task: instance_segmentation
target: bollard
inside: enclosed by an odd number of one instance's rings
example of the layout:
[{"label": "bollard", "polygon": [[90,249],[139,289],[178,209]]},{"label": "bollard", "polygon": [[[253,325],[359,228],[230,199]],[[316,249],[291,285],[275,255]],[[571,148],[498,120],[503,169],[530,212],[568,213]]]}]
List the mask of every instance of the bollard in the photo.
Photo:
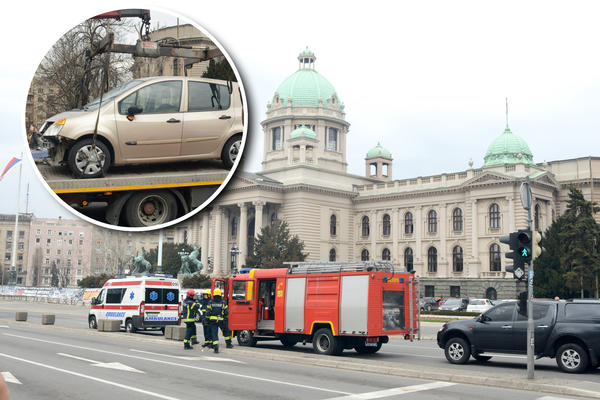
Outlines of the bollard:
[{"label": "bollard", "polygon": [[98,327],[98,331],[111,332],[116,332],[120,331],[121,320],[101,319],[97,320]]},{"label": "bollard", "polygon": [[42,325],[54,325],[55,321],[55,315],[53,314],[42,314]]},{"label": "bollard", "polygon": [[166,326],[165,327],[165,333],[164,335],[165,339],[172,339],[173,331],[173,327],[172,325],[168,325]]},{"label": "bollard", "polygon": [[27,321],[28,312],[16,312],[15,320],[18,321]]},{"label": "bollard", "polygon": [[183,341],[185,337],[185,335],[186,327],[182,326],[173,326],[172,335],[171,339],[174,340]]}]

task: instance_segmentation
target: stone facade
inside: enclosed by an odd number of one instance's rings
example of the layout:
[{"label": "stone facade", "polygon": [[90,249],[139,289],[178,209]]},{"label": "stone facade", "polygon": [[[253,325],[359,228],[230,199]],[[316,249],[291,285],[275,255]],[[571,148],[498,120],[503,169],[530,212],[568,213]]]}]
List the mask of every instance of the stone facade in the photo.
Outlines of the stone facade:
[{"label": "stone facade", "polygon": [[[0,214],[0,245],[3,248],[0,281],[3,284],[15,283],[13,284],[25,284],[27,276],[27,261],[30,254],[30,244],[29,237],[32,214],[20,214],[18,224],[18,234],[15,234],[14,226],[15,224],[15,215],[10,215]],[[13,245],[16,239],[17,244],[15,258],[13,261]]]}]

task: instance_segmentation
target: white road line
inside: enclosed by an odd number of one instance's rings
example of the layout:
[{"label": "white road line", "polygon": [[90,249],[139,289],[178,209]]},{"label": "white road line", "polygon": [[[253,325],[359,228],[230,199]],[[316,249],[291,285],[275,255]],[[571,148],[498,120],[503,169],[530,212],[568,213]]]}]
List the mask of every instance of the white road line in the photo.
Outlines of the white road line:
[{"label": "white road line", "polygon": [[375,399],[399,395],[421,391],[436,389],[442,388],[455,385],[455,383],[443,382],[433,382],[429,383],[409,386],[377,391],[333,398],[327,400],[366,400]]},{"label": "white road line", "polygon": [[0,325],[0,328],[11,328],[7,325]]},{"label": "white road line", "polygon": [[551,396],[544,396],[536,399],[534,400],[576,400],[572,398],[557,397]]},{"label": "white road line", "polygon": [[196,360],[212,361],[229,362],[245,364],[247,363],[240,361],[232,359],[219,357],[209,356],[179,356],[173,355],[154,352],[147,351],[135,349],[130,349],[130,351],[142,353],[147,354],[154,355],[191,361]]},{"label": "white road line", "polygon": [[71,358],[80,360],[95,364],[97,361],[80,357],[73,355],[62,353],[57,353],[57,355],[58,355]]},{"label": "white road line", "polygon": [[115,382],[76,372],[33,361],[17,357],[3,353],[0,353],[0,356],[46,368],[72,375],[102,383],[118,387],[123,389],[132,391],[144,394],[150,396],[168,400],[181,400],[174,397],[168,396],[127,385],[122,384]]},{"label": "white road line", "polygon": [[57,355],[63,356],[88,362],[92,364],[92,366],[97,367],[115,369],[124,371],[140,373],[144,373],[144,372],[128,366],[118,362],[112,362],[106,363],[80,357],[73,355],[62,353],[57,353]]},{"label": "white road line", "polygon": [[225,375],[271,383],[303,388],[326,392],[336,393],[346,395],[351,395],[352,393],[336,390],[327,389],[313,386],[305,385],[289,382],[270,379],[253,376],[221,371],[210,368],[206,368],[185,364],[181,364],[173,362],[138,356],[110,351],[81,346],[29,337],[20,335],[16,335],[5,333],[2,335],[14,337],[21,339],[37,341],[39,342],[59,345],[86,350],[132,358],[185,368]]},{"label": "white road line", "polygon": [[9,383],[22,384],[12,373],[8,372],[1,372],[1,374],[6,382]]}]

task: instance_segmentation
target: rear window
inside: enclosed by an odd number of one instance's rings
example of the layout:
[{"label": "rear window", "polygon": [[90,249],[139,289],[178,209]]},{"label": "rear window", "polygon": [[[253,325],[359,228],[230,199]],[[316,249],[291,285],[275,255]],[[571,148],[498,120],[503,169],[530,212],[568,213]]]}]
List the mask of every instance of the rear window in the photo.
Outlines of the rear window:
[{"label": "rear window", "polygon": [[486,303],[482,300],[471,300],[470,303],[472,305],[483,305]]},{"label": "rear window", "polygon": [[600,320],[600,304],[596,304],[592,303],[588,304],[580,304],[575,303],[571,304],[567,304],[565,308],[566,316],[567,319],[588,320]]},{"label": "rear window", "polygon": [[178,304],[179,300],[179,289],[163,288],[146,288],[145,299],[145,304]]},{"label": "rear window", "polygon": [[405,325],[404,295],[404,292],[400,291],[383,291],[383,331],[392,330],[399,330],[404,329]]},{"label": "rear window", "polygon": [[230,108],[230,95],[227,86],[210,83],[189,81],[188,86],[188,111],[191,112],[224,110]]}]

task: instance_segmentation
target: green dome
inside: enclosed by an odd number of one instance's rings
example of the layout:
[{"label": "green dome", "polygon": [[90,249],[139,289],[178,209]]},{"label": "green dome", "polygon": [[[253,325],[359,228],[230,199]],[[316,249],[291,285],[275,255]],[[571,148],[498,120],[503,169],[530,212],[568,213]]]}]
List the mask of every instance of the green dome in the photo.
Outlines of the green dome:
[{"label": "green dome", "polygon": [[303,125],[294,130],[290,133],[290,139],[292,139],[300,137],[304,137],[308,138],[315,139],[317,138],[317,134],[314,131],[302,124]]},{"label": "green dome", "polygon": [[[507,126],[504,132],[492,142],[484,158],[484,166],[488,166],[502,164],[514,164],[522,162],[526,164],[534,165],[533,156],[526,142],[520,137],[512,133]],[[519,159],[519,154],[521,155],[521,159]]]},{"label": "green dome", "polygon": [[367,158],[381,157],[386,158],[392,158],[391,152],[381,146],[379,142],[378,142],[377,146],[368,151],[367,156]]}]

